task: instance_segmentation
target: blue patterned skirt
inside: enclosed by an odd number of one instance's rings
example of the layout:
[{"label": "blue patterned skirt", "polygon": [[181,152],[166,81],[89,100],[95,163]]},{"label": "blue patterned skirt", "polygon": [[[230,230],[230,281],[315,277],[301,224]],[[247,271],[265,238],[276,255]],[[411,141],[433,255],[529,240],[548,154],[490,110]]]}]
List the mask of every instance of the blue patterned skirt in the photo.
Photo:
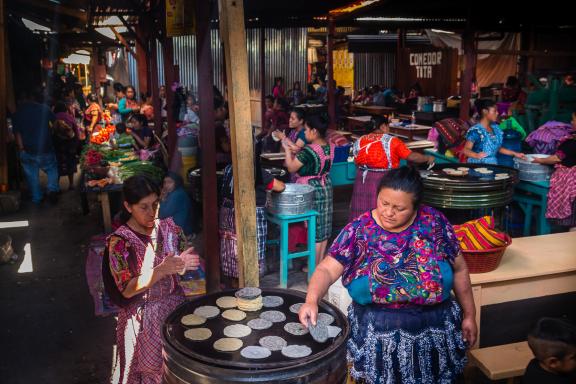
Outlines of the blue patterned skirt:
[{"label": "blue patterned skirt", "polygon": [[353,365],[349,374],[356,380],[362,380],[368,384],[452,384],[463,371],[466,364],[466,347],[463,341],[461,329],[462,315],[460,307],[453,298],[442,303],[434,306],[419,306],[394,309],[373,305],[361,305],[354,302],[350,305],[348,312],[352,332],[348,344],[347,359]]}]

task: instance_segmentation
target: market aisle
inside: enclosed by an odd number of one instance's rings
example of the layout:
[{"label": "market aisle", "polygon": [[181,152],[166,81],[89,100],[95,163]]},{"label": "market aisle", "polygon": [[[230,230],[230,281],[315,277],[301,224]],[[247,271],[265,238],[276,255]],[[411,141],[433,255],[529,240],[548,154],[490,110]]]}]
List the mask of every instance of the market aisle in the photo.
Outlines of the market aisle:
[{"label": "market aisle", "polygon": [[[92,203],[91,214],[82,216],[77,192],[64,192],[55,207],[45,203],[40,209],[27,204],[16,214],[0,217],[0,230],[12,236],[14,249],[20,257],[16,264],[0,266],[0,380],[3,384],[58,383],[90,384],[105,383],[110,371],[113,351],[115,319],[111,318],[95,318],[92,299],[88,291],[85,275],[86,246],[90,238],[102,230],[98,207]],[[29,225],[17,228],[9,222],[27,220]],[[22,263],[24,252],[27,260]]]}]

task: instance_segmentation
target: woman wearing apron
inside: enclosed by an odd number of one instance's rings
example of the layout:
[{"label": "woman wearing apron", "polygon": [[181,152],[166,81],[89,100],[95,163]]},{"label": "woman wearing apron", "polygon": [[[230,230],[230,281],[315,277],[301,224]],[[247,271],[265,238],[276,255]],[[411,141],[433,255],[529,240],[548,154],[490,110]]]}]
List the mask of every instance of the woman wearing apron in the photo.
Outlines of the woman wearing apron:
[{"label": "woman wearing apron", "polygon": [[388,118],[382,116],[378,116],[373,119],[374,131],[359,138],[354,144],[353,151],[357,169],[349,217],[350,221],[367,211],[373,209],[376,205],[376,191],[383,174],[391,169],[400,167],[400,160],[406,160],[417,163],[432,163],[434,159],[432,156],[427,156],[411,151],[400,139],[389,134]]},{"label": "woman wearing apron", "polygon": [[327,129],[327,124],[320,116],[314,115],[306,118],[305,127],[305,138],[310,143],[294,156],[289,145],[283,144],[286,155],[286,166],[289,172],[298,172],[296,183],[314,186],[314,200],[313,209],[319,213],[316,222],[316,250],[317,264],[322,260],[326,251],[327,242],[331,235],[332,227],[333,197],[331,180],[328,176],[334,157],[334,147],[326,141],[325,136]]}]

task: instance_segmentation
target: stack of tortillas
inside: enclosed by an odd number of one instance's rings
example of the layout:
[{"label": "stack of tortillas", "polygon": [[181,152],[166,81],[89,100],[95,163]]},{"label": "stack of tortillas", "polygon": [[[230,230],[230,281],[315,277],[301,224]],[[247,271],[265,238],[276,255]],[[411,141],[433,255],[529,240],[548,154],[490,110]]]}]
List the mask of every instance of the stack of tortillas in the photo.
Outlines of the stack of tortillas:
[{"label": "stack of tortillas", "polygon": [[262,301],[261,290],[256,287],[246,287],[239,290],[235,293],[237,304],[239,310],[244,311],[252,312],[257,311],[261,309],[263,305]]}]

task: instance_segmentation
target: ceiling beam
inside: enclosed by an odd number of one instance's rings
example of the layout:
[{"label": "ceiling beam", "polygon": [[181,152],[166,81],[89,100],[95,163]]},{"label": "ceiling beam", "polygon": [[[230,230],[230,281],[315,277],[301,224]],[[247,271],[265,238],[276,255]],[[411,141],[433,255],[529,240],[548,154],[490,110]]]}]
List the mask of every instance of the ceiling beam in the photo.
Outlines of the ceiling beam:
[{"label": "ceiling beam", "polygon": [[85,9],[84,11],[78,8],[74,8],[54,3],[49,1],[43,0],[18,0],[18,5],[26,5],[44,10],[47,10],[53,13],[57,13],[75,18],[79,20],[84,24],[86,24],[88,19],[88,15]]}]

